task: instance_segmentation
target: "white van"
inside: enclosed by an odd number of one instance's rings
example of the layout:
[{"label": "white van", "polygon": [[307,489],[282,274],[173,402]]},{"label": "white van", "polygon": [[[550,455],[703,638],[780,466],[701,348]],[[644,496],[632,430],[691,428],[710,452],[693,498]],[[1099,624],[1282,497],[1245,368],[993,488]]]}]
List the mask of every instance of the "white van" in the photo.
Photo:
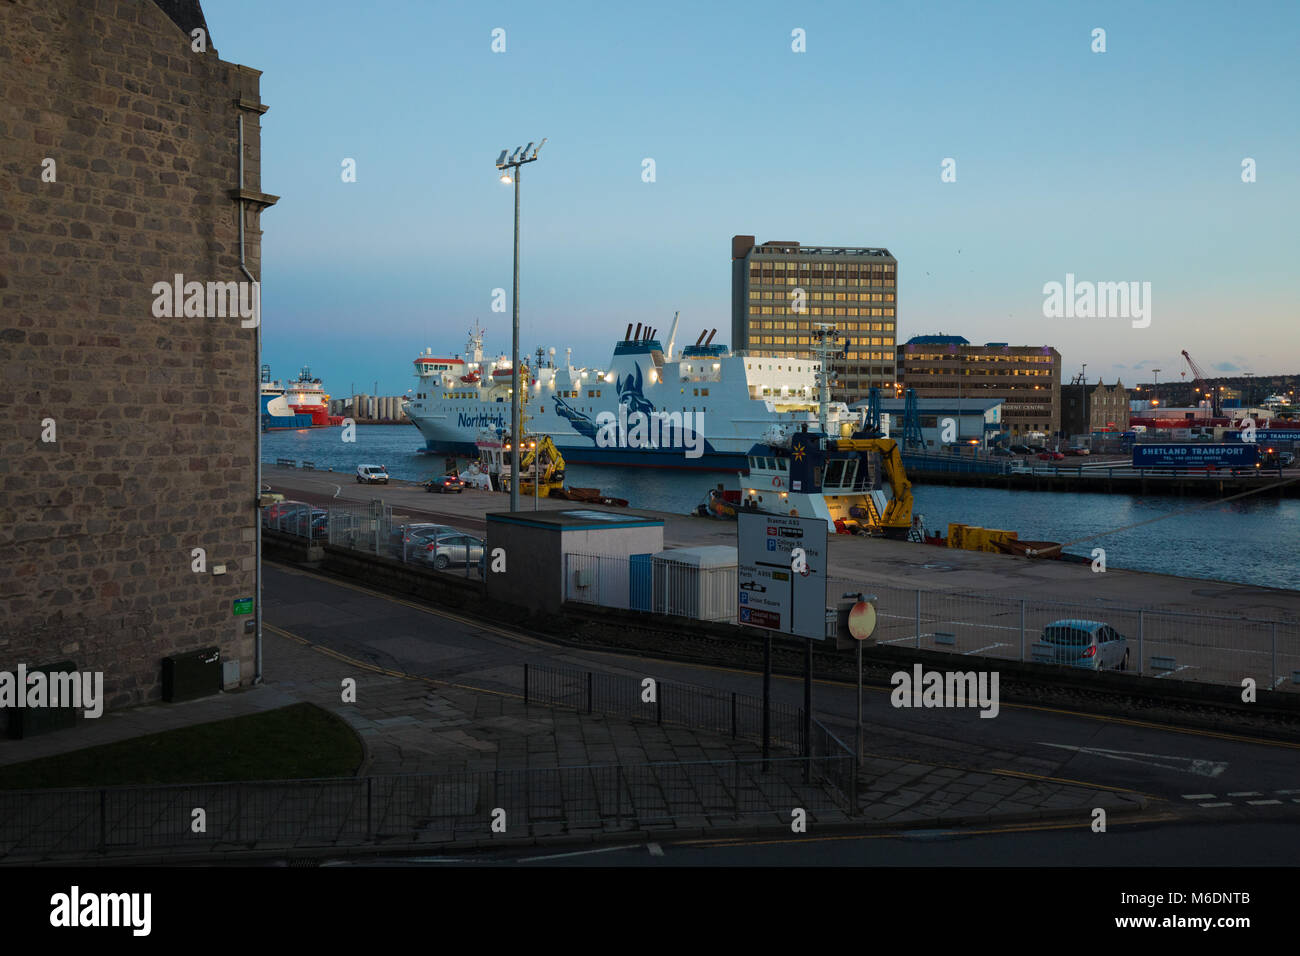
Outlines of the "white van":
[{"label": "white van", "polygon": [[383,465],[363,464],[357,466],[357,474],[356,479],[357,483],[364,483],[368,484],[373,483],[389,483],[389,477]]}]

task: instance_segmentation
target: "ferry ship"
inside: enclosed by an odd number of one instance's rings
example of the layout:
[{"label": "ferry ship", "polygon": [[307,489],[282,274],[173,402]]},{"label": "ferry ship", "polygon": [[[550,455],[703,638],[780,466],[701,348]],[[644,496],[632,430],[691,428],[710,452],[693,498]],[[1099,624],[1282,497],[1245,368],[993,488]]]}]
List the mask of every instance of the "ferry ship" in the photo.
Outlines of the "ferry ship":
[{"label": "ferry ship", "polygon": [[[693,344],[676,351],[677,316],[664,346],[654,329],[628,325],[624,338],[615,343],[611,363],[605,370],[572,366],[568,350],[563,364],[555,363],[555,349],[536,351],[536,364],[519,369],[530,435],[548,436],[569,464],[579,464],[731,471],[747,468],[750,451],[757,443],[781,440],[820,421],[821,412],[816,382],[820,361],[728,349],[711,341],[717,330],[702,332]],[[403,410],[425,438],[424,452],[469,460],[479,457],[476,441],[482,429],[510,429],[513,372],[508,357],[484,358],[482,330],[477,327],[469,333],[465,356],[440,357],[427,350],[414,361],[418,386]],[[860,424],[862,418],[837,401],[824,409],[826,426],[847,438]]]},{"label": "ferry ship", "polygon": [[261,372],[260,398],[263,430],[323,427],[342,424],[342,416],[330,416],[328,411],[329,395],[325,393],[320,378],[312,378],[309,366],[302,368],[297,379],[283,385],[278,381],[271,380],[269,366],[263,365]]}]

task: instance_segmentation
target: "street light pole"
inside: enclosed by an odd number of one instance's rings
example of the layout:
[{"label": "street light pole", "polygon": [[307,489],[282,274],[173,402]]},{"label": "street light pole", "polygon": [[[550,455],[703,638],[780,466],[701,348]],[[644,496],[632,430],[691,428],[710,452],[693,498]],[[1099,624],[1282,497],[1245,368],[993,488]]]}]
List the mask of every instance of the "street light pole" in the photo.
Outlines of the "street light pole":
[{"label": "street light pole", "polygon": [[[507,183],[513,182],[515,187],[512,311],[511,396],[511,458],[510,511],[519,511],[518,485],[520,478],[520,421],[522,394],[520,381],[519,344],[519,241],[521,168],[523,164],[536,161],[541,147],[546,141],[545,137],[534,150],[531,141],[527,147],[519,147],[507,158],[507,150],[502,150],[495,167],[502,171],[501,181]],[[511,168],[514,172],[513,176],[508,172]]]},{"label": "street light pole", "polygon": [[511,458],[510,509],[512,513],[519,510],[518,495],[518,485],[520,478],[520,446],[522,438],[520,431],[521,391],[519,384],[519,254],[520,196],[521,169],[516,166],[514,178],[514,230],[513,253],[512,323],[511,379]]}]

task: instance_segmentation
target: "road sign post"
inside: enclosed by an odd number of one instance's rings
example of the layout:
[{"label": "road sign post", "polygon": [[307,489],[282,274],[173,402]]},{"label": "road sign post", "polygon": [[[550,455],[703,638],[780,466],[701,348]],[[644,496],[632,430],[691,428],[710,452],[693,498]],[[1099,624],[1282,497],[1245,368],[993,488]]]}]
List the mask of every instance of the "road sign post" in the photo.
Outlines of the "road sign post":
[{"label": "road sign post", "polygon": [[[805,759],[804,766],[804,782],[808,784],[811,780],[812,752],[812,735],[811,731],[812,711],[812,651],[813,643],[811,639],[806,639],[804,698],[803,745]],[[823,634],[825,630],[825,616],[823,610]]]},{"label": "road sign post", "polygon": [[770,768],[767,763],[770,753],[770,738],[771,732],[770,709],[771,680],[772,670],[772,635],[769,631],[766,635],[765,645],[763,683],[763,705],[762,722],[764,773]]},{"label": "road sign post", "polygon": [[[856,646],[857,680],[857,706],[855,744],[855,767],[860,767],[863,759],[862,678],[862,646],[874,634],[877,624],[876,596],[850,592],[844,594],[837,617],[837,629],[842,637],[846,635],[853,640]],[[848,601],[854,601],[851,607],[847,606]]]},{"label": "road sign post", "polygon": [[826,640],[826,566],[828,525],[821,519],[742,512],[737,515],[738,569],[738,624],[766,631],[763,686],[763,754],[765,771],[770,750],[771,658],[772,633],[779,632],[804,637],[806,641],[804,712],[802,749],[805,760],[805,780],[811,773],[811,706],[812,640]]}]

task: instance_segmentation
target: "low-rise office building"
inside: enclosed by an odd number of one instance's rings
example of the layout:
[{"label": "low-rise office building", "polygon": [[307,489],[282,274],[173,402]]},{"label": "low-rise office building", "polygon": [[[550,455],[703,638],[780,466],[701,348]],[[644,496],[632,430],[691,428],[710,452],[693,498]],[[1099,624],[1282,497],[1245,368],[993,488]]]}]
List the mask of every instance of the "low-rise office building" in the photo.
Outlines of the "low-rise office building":
[{"label": "low-rise office building", "polygon": [[1012,439],[1056,436],[1061,428],[1060,383],[1060,354],[1050,346],[1013,346],[1006,343],[970,344],[964,337],[948,335],[914,336],[898,348],[898,372],[902,388],[915,390],[918,399],[941,398],[957,403],[964,401],[1001,401],[1001,423]]}]

